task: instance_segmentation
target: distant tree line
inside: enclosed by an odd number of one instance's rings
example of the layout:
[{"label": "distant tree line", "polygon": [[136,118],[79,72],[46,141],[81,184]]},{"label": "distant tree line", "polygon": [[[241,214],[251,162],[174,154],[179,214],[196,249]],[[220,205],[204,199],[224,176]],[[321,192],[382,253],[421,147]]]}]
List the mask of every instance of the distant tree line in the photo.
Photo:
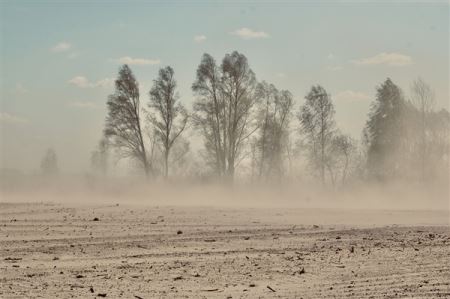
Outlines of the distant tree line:
[{"label": "distant tree line", "polygon": [[[237,51],[225,55],[220,64],[209,54],[203,54],[191,89],[196,97],[190,113],[181,102],[174,71],[170,66],[161,69],[148,94],[146,105],[142,106],[138,82],[129,66],[123,65],[120,69],[115,84],[115,91],[108,98],[104,135],[92,156],[91,163],[98,173],[107,174],[108,152],[113,151],[117,157],[130,159],[135,162],[148,178],[162,177],[167,179],[172,173],[209,178],[232,182],[239,168],[253,181],[271,181],[284,180],[291,174],[293,161],[302,160],[308,162],[305,172],[318,179],[324,184],[335,186],[362,179],[382,181],[396,179],[431,180],[448,171],[450,115],[446,109],[435,111],[433,90],[421,78],[414,81],[411,87],[411,96],[407,99],[401,89],[388,78],[376,90],[376,97],[371,106],[360,142],[340,132],[335,120],[335,108],[330,94],[320,85],[312,86],[305,98],[305,103],[297,109],[291,93],[266,82],[258,82],[245,56]],[[199,154],[201,161],[197,161],[190,152],[189,142],[185,136],[188,129],[203,138],[203,148]]]}]

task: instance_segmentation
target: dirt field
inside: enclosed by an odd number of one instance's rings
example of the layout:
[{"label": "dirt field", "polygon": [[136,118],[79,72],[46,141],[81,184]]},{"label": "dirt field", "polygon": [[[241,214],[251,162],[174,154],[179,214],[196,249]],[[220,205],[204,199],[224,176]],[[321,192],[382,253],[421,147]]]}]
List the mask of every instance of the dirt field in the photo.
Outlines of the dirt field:
[{"label": "dirt field", "polygon": [[320,298],[324,297],[385,298],[427,298],[450,297],[450,236],[448,212],[403,211],[373,211],[310,209],[244,209],[193,207],[162,207],[111,205],[102,206],[46,204],[15,204],[1,203],[0,208],[0,298],[92,298],[96,297],[119,298]]}]

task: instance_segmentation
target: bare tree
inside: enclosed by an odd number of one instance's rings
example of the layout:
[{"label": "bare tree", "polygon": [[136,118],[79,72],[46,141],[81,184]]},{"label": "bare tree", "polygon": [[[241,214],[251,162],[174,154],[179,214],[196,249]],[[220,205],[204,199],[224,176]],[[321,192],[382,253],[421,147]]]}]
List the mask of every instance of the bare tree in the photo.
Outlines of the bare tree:
[{"label": "bare tree", "polygon": [[164,160],[164,169],[163,174],[166,179],[169,173],[169,157],[172,146],[177,139],[182,133],[186,127],[188,119],[188,113],[182,104],[178,102],[179,96],[176,92],[176,88],[177,84],[174,78],[174,71],[169,65],[165,68],[160,69],[158,77],[153,83],[153,86],[150,91],[150,101],[148,105],[151,110],[157,113],[149,113],[148,118],[154,129],[155,135],[162,148]]},{"label": "bare tree", "polygon": [[130,68],[126,64],[120,68],[117,80],[115,82],[115,92],[108,97],[107,105],[108,113],[105,126],[104,135],[113,142],[110,144],[117,149],[121,157],[133,159],[141,164],[147,177],[150,175],[151,168],[148,162],[141,126],[141,119],[139,93],[139,88],[138,83]]},{"label": "bare tree", "polygon": [[171,176],[185,177],[189,174],[190,168],[192,165],[193,161],[192,161],[194,157],[191,154],[190,147],[190,143],[182,134],[174,143],[172,147],[171,152],[169,163],[171,166]]},{"label": "bare tree", "polygon": [[258,85],[257,91],[259,100],[259,110],[257,114],[258,130],[258,135],[254,138],[252,148],[252,153],[254,161],[254,167],[258,168],[257,172],[259,178],[266,177],[274,177],[279,179],[283,176],[284,159],[283,155],[288,154],[287,150],[289,135],[289,127],[293,104],[293,98],[291,93],[286,90],[279,91],[274,85],[263,82]]},{"label": "bare tree", "polygon": [[91,166],[94,171],[104,176],[106,175],[108,168],[108,141],[106,138],[102,138],[99,142],[96,150],[93,151],[91,155]]},{"label": "bare tree", "polygon": [[243,152],[244,147],[250,136],[256,129],[252,115],[253,108],[257,99],[255,91],[256,87],[256,81],[255,76],[248,64],[247,58],[236,51],[225,56],[220,67],[216,65],[215,60],[208,54],[204,54],[197,70],[197,78],[191,87],[198,98],[194,104],[194,121],[204,138],[205,154],[207,161],[213,168],[219,176],[225,176],[232,182],[236,167]]},{"label": "bare tree", "polygon": [[306,144],[308,148],[310,162],[314,168],[319,170],[320,176],[322,181],[325,185],[325,172],[329,156],[330,145],[331,145],[336,130],[334,117],[335,111],[329,95],[324,88],[319,85],[313,86],[308,94],[305,98],[306,102],[301,108],[298,117],[301,124],[301,132],[305,137]]},{"label": "bare tree", "polygon": [[53,148],[49,148],[46,152],[44,156],[41,161],[41,170],[44,175],[50,176],[55,175],[59,172],[58,165],[58,161],[56,153]]},{"label": "bare tree", "polygon": [[221,84],[220,71],[213,57],[208,54],[204,54],[197,70],[197,76],[196,81],[192,84],[192,89],[197,96],[197,100],[194,103],[194,124],[199,128],[204,139],[205,153],[206,162],[210,165],[219,176],[224,176],[226,169],[226,151],[227,144],[226,140],[227,136],[226,132],[225,101],[221,91]]},{"label": "bare tree", "polygon": [[412,83],[411,90],[411,101],[418,110],[420,114],[420,126],[419,124],[420,132],[420,161],[421,177],[423,182],[425,180],[426,172],[425,168],[427,163],[426,159],[427,157],[427,131],[429,126],[427,122],[428,117],[433,110],[434,104],[434,93],[430,86],[426,82],[420,78],[418,78]]},{"label": "bare tree", "polygon": [[429,114],[429,132],[430,144],[427,152],[427,161],[430,165],[430,176],[435,178],[440,176],[447,179],[447,183],[449,178],[450,140],[450,115],[449,111],[445,109],[441,109],[440,111],[434,111]]},{"label": "bare tree", "polygon": [[341,180],[341,184],[345,186],[352,163],[358,161],[352,161],[357,153],[357,148],[356,143],[350,136],[340,133],[336,133],[332,140],[331,145],[331,153],[327,163],[333,183],[336,184],[336,181],[340,173]]}]

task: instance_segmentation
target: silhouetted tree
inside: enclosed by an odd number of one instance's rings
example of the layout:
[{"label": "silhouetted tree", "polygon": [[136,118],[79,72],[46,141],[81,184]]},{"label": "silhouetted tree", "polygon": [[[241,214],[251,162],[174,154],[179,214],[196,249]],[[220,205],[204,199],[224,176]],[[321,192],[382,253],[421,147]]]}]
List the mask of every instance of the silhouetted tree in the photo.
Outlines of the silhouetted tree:
[{"label": "silhouetted tree", "polygon": [[248,64],[247,58],[236,51],[230,54],[226,54],[220,67],[216,65],[215,60],[208,54],[204,54],[197,70],[197,77],[191,88],[198,98],[194,103],[194,121],[204,138],[205,152],[205,158],[219,176],[224,176],[233,181],[236,167],[243,152],[244,146],[250,136],[256,129],[252,115],[253,108],[257,99],[255,94],[256,84],[255,76]]},{"label": "silhouetted tree", "polygon": [[318,85],[312,87],[310,91],[305,98],[306,100],[305,104],[301,107],[298,117],[301,124],[301,132],[304,136],[309,154],[309,160],[314,169],[318,169],[322,183],[325,184],[325,172],[329,158],[332,143],[336,129],[334,117],[335,112],[333,104],[330,96],[322,86]]},{"label": "silhouetted tree", "polygon": [[428,145],[427,152],[427,164],[430,169],[429,173],[429,177],[432,178],[439,176],[447,180],[448,183],[449,173],[450,151],[450,115],[449,111],[445,109],[436,112],[434,111],[430,112],[427,118],[427,125],[428,129],[427,134]]},{"label": "silhouetted tree", "polygon": [[182,104],[178,102],[179,96],[176,91],[177,84],[174,78],[174,71],[169,65],[165,68],[160,69],[158,77],[153,83],[153,86],[150,91],[150,101],[148,105],[154,113],[149,113],[148,116],[150,122],[153,126],[155,136],[157,140],[162,148],[164,160],[164,169],[163,173],[165,178],[167,178],[169,173],[169,157],[172,146],[177,139],[182,133],[186,127],[188,119],[188,113]]},{"label": "silhouetted tree", "polygon": [[108,97],[107,105],[108,113],[105,126],[104,135],[113,142],[110,144],[117,149],[121,157],[131,158],[139,162],[142,166],[147,177],[148,177],[151,171],[151,167],[147,157],[141,126],[139,91],[138,83],[131,70],[126,64],[120,68],[117,80],[115,82],[115,92]]},{"label": "silhouetted tree", "polygon": [[94,171],[104,176],[106,175],[108,166],[108,141],[106,138],[102,138],[99,143],[96,150],[93,151],[91,155],[91,166]]},{"label": "silhouetted tree", "polygon": [[356,160],[357,150],[356,141],[349,136],[341,133],[336,133],[332,140],[331,145],[331,153],[327,163],[327,168],[329,169],[330,175],[332,179],[333,185],[335,185],[339,176],[340,176],[341,184],[345,185],[347,179],[353,165],[353,163],[359,162]]},{"label": "silhouetted tree", "polygon": [[49,175],[47,176],[55,175],[59,172],[56,151],[55,153],[54,149],[50,148],[46,152],[44,156],[41,161],[41,170],[44,175]]},{"label": "silhouetted tree", "polygon": [[284,153],[287,157],[287,150],[289,135],[289,127],[293,104],[293,98],[291,93],[286,90],[279,91],[274,85],[263,82],[258,85],[257,91],[259,102],[257,116],[258,130],[257,135],[253,140],[252,148],[253,162],[253,167],[257,167],[257,174],[259,178],[266,177],[281,179],[283,175],[284,161],[285,160]]},{"label": "silhouetted tree", "polygon": [[407,147],[401,146],[405,136],[405,113],[407,106],[400,88],[396,86],[389,78],[378,87],[375,102],[371,105],[371,109],[369,113],[369,120],[367,121],[364,134],[368,147],[367,159],[369,175],[381,179],[398,176],[401,170],[402,151]]},{"label": "silhouetted tree", "polygon": [[420,152],[419,157],[421,178],[424,182],[426,174],[426,166],[427,162],[429,144],[427,136],[427,131],[429,131],[429,127],[428,120],[430,114],[433,110],[434,102],[434,93],[429,85],[424,81],[420,77],[412,83],[411,90],[411,100],[415,107],[418,111],[420,116],[419,117],[420,145],[419,144]]},{"label": "silhouetted tree", "polygon": [[171,152],[169,159],[169,165],[171,165],[171,176],[175,175],[179,177],[187,176],[191,170],[190,168],[192,165],[194,157],[191,155],[190,148],[190,142],[185,138],[184,138],[182,134],[179,138],[177,138],[172,147]]}]

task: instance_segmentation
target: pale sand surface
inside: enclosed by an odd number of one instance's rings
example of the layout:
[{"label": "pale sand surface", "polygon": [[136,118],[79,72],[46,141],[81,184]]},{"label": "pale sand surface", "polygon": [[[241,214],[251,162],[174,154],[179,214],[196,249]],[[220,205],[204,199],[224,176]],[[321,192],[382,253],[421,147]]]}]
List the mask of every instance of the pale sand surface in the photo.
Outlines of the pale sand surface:
[{"label": "pale sand surface", "polygon": [[450,298],[450,232],[448,211],[411,211],[280,208],[237,208],[125,205],[82,205],[50,203],[0,203],[0,298],[91,298],[104,295],[108,298],[340,298]]}]

